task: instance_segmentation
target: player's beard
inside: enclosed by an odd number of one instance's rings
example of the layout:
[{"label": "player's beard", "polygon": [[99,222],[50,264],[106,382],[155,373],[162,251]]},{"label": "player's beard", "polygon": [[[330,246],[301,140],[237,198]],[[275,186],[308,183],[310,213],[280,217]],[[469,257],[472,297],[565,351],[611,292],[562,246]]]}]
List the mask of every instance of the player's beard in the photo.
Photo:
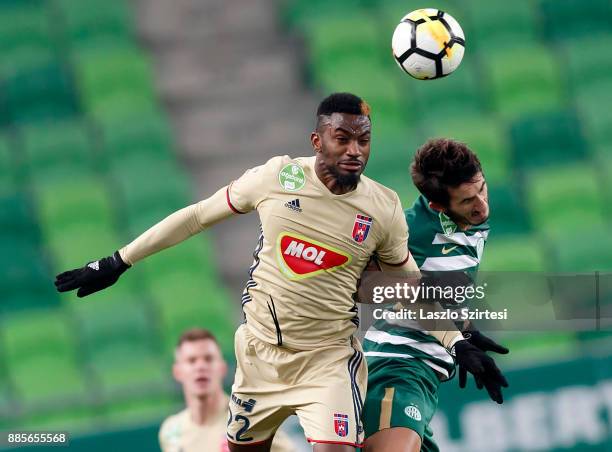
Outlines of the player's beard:
[{"label": "player's beard", "polygon": [[328,166],[327,168],[329,172],[333,175],[337,182],[339,186],[344,187],[352,187],[356,186],[360,179],[361,173],[353,173],[343,174],[334,166]]}]

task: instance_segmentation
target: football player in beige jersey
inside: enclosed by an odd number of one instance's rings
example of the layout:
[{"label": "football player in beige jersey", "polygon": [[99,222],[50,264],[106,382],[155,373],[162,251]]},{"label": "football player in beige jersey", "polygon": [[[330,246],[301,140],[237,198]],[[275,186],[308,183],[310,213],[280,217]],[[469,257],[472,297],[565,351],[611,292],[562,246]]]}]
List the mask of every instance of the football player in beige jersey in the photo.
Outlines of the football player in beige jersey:
[{"label": "football player in beige jersey", "polygon": [[[230,403],[230,419],[227,432],[231,451],[269,451],[275,431],[285,418],[295,413],[316,452],[354,451],[362,442],[361,414],[366,387],[367,371],[359,342],[353,335],[357,326],[357,308],[353,300],[358,278],[375,252],[383,268],[412,272],[419,271],[407,248],[407,226],[397,193],[361,175],[369,158],[371,125],[368,105],[353,94],[339,93],[324,99],[318,107],[316,130],[310,135],[315,156],[294,159],[287,156],[274,157],[265,164],[247,171],[238,179],[206,199],[174,213],[110,256],[58,275],[55,286],[61,291],[78,289],[77,295],[81,297],[110,286],[132,265],[149,255],[176,244],[212,225],[231,216],[257,210],[261,220],[261,233],[242,300],[245,320],[234,337],[237,367]],[[449,349],[462,337],[458,330],[431,332]]]},{"label": "football player in beige jersey", "polygon": [[[222,355],[216,339],[209,331],[199,328],[194,328],[184,332],[179,339],[175,352],[175,360],[172,368],[174,377],[181,385],[186,405],[185,409],[169,417],[163,422],[159,432],[159,441],[162,452],[229,452],[226,431],[229,397],[223,392],[222,381],[227,371],[227,365]],[[280,431],[274,436],[271,452],[294,452],[295,448],[287,436]]]}]

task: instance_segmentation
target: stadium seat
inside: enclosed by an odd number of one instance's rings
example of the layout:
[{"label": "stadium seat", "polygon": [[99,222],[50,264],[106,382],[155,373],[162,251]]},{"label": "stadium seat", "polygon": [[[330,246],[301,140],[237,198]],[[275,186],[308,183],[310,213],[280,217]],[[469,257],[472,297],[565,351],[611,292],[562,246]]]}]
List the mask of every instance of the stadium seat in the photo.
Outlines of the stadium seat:
[{"label": "stadium seat", "polygon": [[480,270],[484,272],[493,271],[509,271],[522,272],[543,271],[547,269],[547,262],[542,241],[537,235],[522,234],[500,237],[496,235],[496,231],[492,228],[483,256]]},{"label": "stadium seat", "polygon": [[9,74],[18,69],[40,62],[42,58],[52,57],[55,53],[55,46],[54,37],[51,31],[51,21],[47,10],[44,6],[28,5],[21,3],[18,7],[3,9],[0,15],[0,70],[5,74]]},{"label": "stadium seat", "polygon": [[502,117],[511,118],[527,113],[555,110],[564,106],[566,102],[565,91],[560,75],[561,71],[551,51],[538,45],[516,47],[481,58],[485,71],[485,75],[488,80],[488,91],[493,109]]},{"label": "stadium seat", "polygon": [[291,0],[284,3],[280,12],[283,23],[289,28],[294,28],[300,30],[307,30],[311,24],[321,19],[321,11],[325,10],[328,16],[337,15],[333,13],[344,13],[348,10],[353,11],[356,9],[360,10],[366,4],[367,0],[337,0],[331,3],[326,0]]},{"label": "stadium seat", "polygon": [[40,231],[31,201],[23,192],[4,192],[0,190],[0,228],[4,237],[9,239],[18,237],[25,238],[32,244],[38,244],[40,241]]},{"label": "stadium seat", "polygon": [[153,329],[155,325],[147,313],[146,306],[134,296],[130,297],[118,297],[111,288],[106,295],[105,300],[92,300],[87,303],[75,304],[72,308],[75,318],[79,325],[82,338],[82,346],[89,350],[124,342],[137,343],[143,346],[155,346],[155,333]]},{"label": "stadium seat", "polygon": [[169,274],[178,273],[192,276],[195,281],[203,277],[207,280],[211,280],[217,277],[217,270],[210,241],[200,235],[200,236],[190,238],[189,240],[151,256],[142,264],[144,271],[144,277],[149,281],[154,281]]},{"label": "stadium seat", "polygon": [[608,87],[604,87],[599,83],[588,87],[584,87],[577,96],[576,101],[579,118],[584,128],[585,136],[593,148],[600,148],[605,147],[612,148],[612,134],[609,133],[612,128],[612,109],[608,108],[612,100],[612,85]]},{"label": "stadium seat", "polygon": [[344,61],[360,58],[366,59],[375,64],[381,57],[381,47],[385,48],[386,43],[381,40],[381,32],[380,25],[371,14],[348,12],[340,16],[334,16],[326,15],[321,17],[304,30],[306,40],[309,52],[310,64],[323,68],[332,65],[342,65]]},{"label": "stadium seat", "polygon": [[84,171],[89,172],[93,167],[93,142],[86,124],[81,121],[68,121],[44,125],[29,126],[22,129],[22,136],[25,147],[29,167],[35,180],[46,180],[54,178],[55,174],[59,172],[57,178],[62,179],[66,173],[78,174]]},{"label": "stadium seat", "polygon": [[3,236],[0,240],[1,249],[10,257],[0,260],[0,289],[3,295],[3,299],[0,305],[0,310],[6,312],[18,310],[25,310],[39,307],[58,306],[59,300],[50,282],[50,272],[46,256],[39,247],[30,241],[31,237],[19,236]]},{"label": "stadium seat", "polygon": [[485,105],[475,67],[469,60],[463,63],[461,67],[450,76],[430,83],[426,82],[413,84],[413,94],[418,103],[419,109],[418,117],[424,124],[439,122],[441,118],[443,123],[449,120],[480,114],[484,111]]},{"label": "stadium seat", "polygon": [[541,0],[541,5],[545,35],[558,40],[567,40],[585,36],[593,36],[599,34],[609,33],[612,20],[612,6],[608,0],[589,0],[588,4],[582,0]]},{"label": "stadium seat", "polygon": [[489,221],[493,234],[497,235],[514,234],[522,234],[529,233],[532,227],[530,217],[517,185],[508,183],[504,184],[488,184],[488,192],[490,208],[490,219]]},{"label": "stadium seat", "polygon": [[85,174],[77,175],[73,174],[70,180],[57,181],[37,187],[36,191],[38,207],[42,223],[47,230],[54,231],[60,231],[65,228],[86,224],[95,224],[102,228],[111,229],[113,216],[112,193],[104,183],[106,181]]},{"label": "stadium seat", "polygon": [[602,87],[609,87],[610,83],[609,78],[609,74],[612,69],[612,56],[608,50],[612,45],[612,26],[607,35],[602,36],[590,36],[580,39],[576,39],[566,42],[563,47],[566,60],[566,65],[564,69],[566,71],[572,87],[578,97],[584,90],[591,92],[593,86]]},{"label": "stadium seat", "polygon": [[151,68],[148,60],[138,50],[127,47],[116,49],[91,49],[76,56],[76,70],[85,109],[98,118],[107,118],[122,114],[155,111],[154,107],[156,98]]},{"label": "stadium seat", "polygon": [[79,267],[90,261],[110,255],[125,243],[118,238],[113,229],[110,225],[98,225],[94,223],[82,223],[80,224],[73,224],[70,228],[66,228],[49,231],[48,248],[53,253],[55,268],[59,271]]},{"label": "stadium seat", "polygon": [[0,140],[0,194],[10,193],[16,190],[14,168],[14,158],[12,154],[12,151],[6,139],[3,136]]},{"label": "stadium seat", "polygon": [[490,52],[496,53],[506,47],[528,45],[535,42],[538,38],[536,30],[539,25],[539,19],[533,3],[529,1],[522,1],[509,3],[503,2],[492,3],[486,0],[468,0],[465,4],[465,8],[469,17],[464,28],[467,44],[482,52],[482,57]]},{"label": "stadium seat", "polygon": [[78,106],[72,78],[68,68],[58,61],[51,61],[36,67],[25,68],[15,73],[3,81],[4,101],[6,110],[12,123],[17,124],[56,120],[75,116],[78,112]]},{"label": "stadium seat", "polygon": [[130,3],[122,0],[95,0],[85,3],[78,0],[54,0],[64,21],[65,32],[70,43],[77,46],[85,41],[94,41],[108,37],[128,41],[132,40],[132,20],[129,8]]},{"label": "stadium seat", "polygon": [[575,162],[583,158],[588,154],[587,145],[583,137],[581,126],[577,117],[572,111],[558,111],[550,113],[527,116],[514,122],[511,126],[510,134],[513,147],[514,160],[517,165],[524,168],[531,168]]},{"label": "stadium seat", "polygon": [[100,412],[99,408],[94,405],[76,406],[58,404],[55,408],[45,412],[39,409],[33,408],[24,414],[24,416],[13,421],[14,425],[18,425],[26,430],[60,431],[68,425],[70,426],[71,440],[71,447],[75,447],[72,439],[99,427],[104,420]]},{"label": "stadium seat", "polygon": [[[146,422],[153,422],[158,423],[170,414],[175,413],[181,410],[183,406],[178,397],[168,392],[167,394],[159,394],[136,397],[109,403],[104,407],[104,411],[106,422],[112,425],[122,426],[133,424],[142,424]],[[170,375],[171,369],[168,367],[163,369]]]},{"label": "stadium seat", "polygon": [[612,240],[610,236],[608,228],[595,225],[585,220],[583,228],[572,231],[566,231],[566,233],[558,236],[553,243],[553,247],[556,265],[556,271],[563,272],[590,272],[597,271],[609,273],[612,269],[612,262],[609,251],[612,245]]},{"label": "stadium seat", "polygon": [[507,182],[510,178],[509,145],[506,132],[501,121],[497,121],[486,115],[470,116],[465,117],[458,115],[442,122],[431,122],[425,127],[426,138],[441,137],[449,137],[466,143],[478,155],[488,182],[500,184]]},{"label": "stadium seat", "polygon": [[89,363],[94,373],[102,391],[108,397],[115,397],[121,394],[125,397],[138,390],[158,391],[171,377],[167,371],[162,365],[159,355],[150,348],[137,341],[123,341],[92,349],[89,358]]},{"label": "stadium seat", "polygon": [[411,118],[417,114],[414,100],[410,98],[407,92],[402,89],[403,85],[402,73],[392,66],[377,65],[368,59],[356,58],[349,60],[345,60],[336,64],[318,68],[315,77],[320,86],[325,92],[344,91],[357,93],[372,106],[373,120],[378,115],[389,117]]},{"label": "stadium seat", "polygon": [[172,133],[168,121],[161,112],[155,112],[149,115],[123,116],[107,119],[98,123],[104,140],[105,153],[111,158],[122,160],[125,156],[135,153],[139,153],[151,155],[172,155],[173,145]]},{"label": "stadium seat", "polygon": [[2,328],[4,336],[6,363],[21,398],[28,402],[49,400],[69,396],[84,396],[84,382],[77,361],[76,339],[73,326],[62,311],[54,311],[38,310],[7,316],[3,319]]},{"label": "stadium seat", "polygon": [[576,231],[584,228],[586,224],[594,227],[603,226],[604,222],[605,203],[601,190],[601,184],[597,173],[594,168],[588,165],[575,165],[548,168],[530,172],[528,176],[525,191],[535,227],[544,234],[553,236],[558,233]]}]

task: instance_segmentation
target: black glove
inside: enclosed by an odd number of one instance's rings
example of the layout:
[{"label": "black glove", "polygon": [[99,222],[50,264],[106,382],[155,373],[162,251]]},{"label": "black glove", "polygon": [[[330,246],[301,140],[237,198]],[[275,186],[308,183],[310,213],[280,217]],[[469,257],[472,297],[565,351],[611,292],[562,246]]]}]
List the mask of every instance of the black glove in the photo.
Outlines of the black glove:
[{"label": "black glove", "polygon": [[[463,333],[464,338],[473,345],[485,352],[489,351],[501,354],[508,354],[509,350],[505,347],[497,343],[477,330],[468,330]],[[459,366],[458,374],[459,376],[459,388],[466,388],[467,378],[467,371],[463,366]],[[478,389],[482,389],[482,383],[477,375],[473,375]]]},{"label": "black glove", "polygon": [[469,372],[473,374],[478,388],[485,387],[491,399],[499,404],[503,403],[502,387],[508,387],[508,382],[495,363],[495,361],[482,350],[466,339],[458,341],[453,347],[460,374],[460,386],[465,387],[465,379],[462,380],[461,373],[463,368],[466,373]]},{"label": "black glove", "polygon": [[118,250],[112,256],[106,257],[96,261],[90,262],[84,267],[67,271],[56,276],[55,285],[59,292],[64,292],[73,290],[78,288],[77,296],[81,298],[106,288],[114,284],[119,278],[121,274],[127,270],[130,266],[123,261]]}]

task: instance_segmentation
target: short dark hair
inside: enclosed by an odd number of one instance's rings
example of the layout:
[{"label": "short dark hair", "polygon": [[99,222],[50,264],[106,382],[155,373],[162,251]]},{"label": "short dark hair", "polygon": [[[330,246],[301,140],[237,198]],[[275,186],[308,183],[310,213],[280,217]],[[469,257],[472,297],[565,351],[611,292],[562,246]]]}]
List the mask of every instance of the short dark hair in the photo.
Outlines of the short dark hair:
[{"label": "short dark hair", "polygon": [[471,151],[465,143],[445,138],[428,139],[416,152],[411,167],[411,174],[413,182],[418,189],[428,200],[445,206],[449,206],[450,198],[448,187],[454,188],[464,183],[472,181],[478,173],[482,172],[481,164],[475,153]]},{"label": "short dark hair", "polygon": [[317,109],[316,113],[318,118],[321,116],[328,116],[334,113],[340,113],[370,116],[370,107],[362,98],[350,93],[343,92],[341,93],[333,93],[322,100]]},{"label": "short dark hair", "polygon": [[188,342],[192,342],[202,340],[211,340],[219,345],[217,340],[213,333],[206,329],[196,327],[187,330],[182,333],[177,343],[176,348],[179,349],[183,343]]}]

